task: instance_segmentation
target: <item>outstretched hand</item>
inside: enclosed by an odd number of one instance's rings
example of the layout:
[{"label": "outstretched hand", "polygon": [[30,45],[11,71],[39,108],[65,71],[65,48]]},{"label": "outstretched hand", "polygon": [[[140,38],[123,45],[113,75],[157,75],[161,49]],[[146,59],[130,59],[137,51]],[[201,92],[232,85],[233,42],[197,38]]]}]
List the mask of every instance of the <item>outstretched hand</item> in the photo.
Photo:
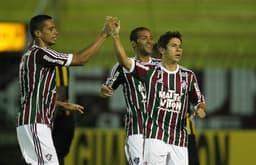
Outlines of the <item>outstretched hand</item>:
[{"label": "outstretched hand", "polygon": [[56,106],[58,106],[62,107],[67,110],[73,111],[77,111],[81,113],[82,115],[84,112],[84,107],[78,104],[70,103],[68,102],[56,101]]}]

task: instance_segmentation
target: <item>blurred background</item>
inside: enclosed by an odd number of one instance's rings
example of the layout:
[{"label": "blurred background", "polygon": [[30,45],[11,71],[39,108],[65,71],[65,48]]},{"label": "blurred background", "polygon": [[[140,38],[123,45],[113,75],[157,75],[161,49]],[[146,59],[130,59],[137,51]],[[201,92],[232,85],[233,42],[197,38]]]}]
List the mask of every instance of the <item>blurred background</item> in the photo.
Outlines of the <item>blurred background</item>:
[{"label": "blurred background", "polygon": [[[199,81],[201,89],[206,98],[208,117],[204,120],[195,119],[197,130],[197,136],[200,160],[202,165],[228,165],[251,164],[256,161],[255,153],[256,145],[256,47],[256,0],[250,0],[128,0],[39,0],[11,0],[5,1],[1,0],[0,5],[0,112],[0,164],[22,164],[21,157],[17,142],[15,130],[15,116],[19,108],[18,63],[30,40],[27,26],[31,17],[37,14],[47,14],[54,17],[59,33],[57,44],[53,48],[63,52],[75,52],[91,43],[102,29],[105,16],[109,15],[118,16],[121,21],[121,37],[128,54],[133,57],[133,52],[129,42],[129,32],[137,26],[145,26],[152,29],[155,42],[162,33],[171,30],[179,30],[183,35],[183,45],[184,53],[181,64],[195,71]],[[83,67],[70,68],[70,101],[86,106],[86,113],[82,115],[76,114],[76,122],[77,128],[69,156],[65,160],[67,165],[126,165],[123,148],[125,137],[123,121],[125,109],[125,104],[120,87],[111,98],[103,99],[99,97],[100,86],[104,82],[116,60],[111,39],[108,39],[98,53]]]}]

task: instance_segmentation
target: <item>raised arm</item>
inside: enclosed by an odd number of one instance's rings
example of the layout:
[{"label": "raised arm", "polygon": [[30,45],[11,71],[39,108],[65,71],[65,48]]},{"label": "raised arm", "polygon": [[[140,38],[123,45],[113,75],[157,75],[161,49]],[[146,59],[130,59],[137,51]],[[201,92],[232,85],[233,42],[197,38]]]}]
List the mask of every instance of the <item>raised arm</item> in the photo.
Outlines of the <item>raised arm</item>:
[{"label": "raised arm", "polygon": [[132,61],[127,55],[120,38],[119,36],[120,22],[119,20],[114,31],[112,34],[112,36],[114,43],[114,47],[116,51],[116,54],[118,62],[122,65],[128,70],[130,70],[132,66]]}]

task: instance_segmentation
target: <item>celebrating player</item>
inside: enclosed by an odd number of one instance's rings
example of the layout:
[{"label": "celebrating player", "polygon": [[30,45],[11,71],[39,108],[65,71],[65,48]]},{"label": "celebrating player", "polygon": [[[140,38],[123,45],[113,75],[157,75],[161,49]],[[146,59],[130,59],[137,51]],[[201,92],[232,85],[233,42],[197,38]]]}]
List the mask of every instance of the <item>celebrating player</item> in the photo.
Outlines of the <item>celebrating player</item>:
[{"label": "celebrating player", "polygon": [[56,92],[55,77],[55,66],[76,66],[85,64],[97,51],[102,45],[108,36],[113,33],[115,23],[113,19],[107,18],[103,29],[98,36],[95,41],[91,43],[88,47],[83,49],[77,53],[71,54],[60,53],[49,48],[56,43],[58,33],[53,18],[47,15],[36,15],[30,21],[30,31],[33,39],[33,43],[31,47],[23,56],[20,63],[19,77],[21,96],[21,108],[17,117],[17,129],[16,127],[18,142],[23,156],[27,164],[51,164],[58,165],[58,158],[53,143],[51,131],[54,109],[55,111],[55,106],[63,106],[68,109],[81,111],[84,108],[80,105],[67,103],[59,101],[55,101]]},{"label": "celebrating player", "polygon": [[[145,89],[143,83],[139,79],[135,77],[130,73],[128,73],[122,65],[116,64],[112,69],[111,74],[104,85],[102,85],[101,90],[101,94],[104,98],[112,95],[112,89],[116,89],[119,85],[123,85],[123,93],[127,107],[126,109],[125,122],[125,126],[127,138],[126,137],[125,149],[126,157],[130,165],[136,164],[139,165],[143,165],[143,141],[144,122],[145,114],[146,96]],[[130,41],[136,56],[132,58],[135,60],[146,66],[150,66],[152,63],[159,62],[159,59],[151,58],[150,56],[152,52],[153,44],[153,39],[151,30],[145,27],[137,27],[131,31],[130,36]]]},{"label": "celebrating player", "polygon": [[203,96],[200,91],[196,77],[194,72],[178,64],[182,56],[182,40],[180,32],[167,32],[160,37],[158,41],[158,47],[162,56],[161,63],[155,65],[153,69],[149,67],[140,64],[140,63],[133,59],[128,58],[120,40],[118,33],[119,28],[116,28],[113,38],[118,60],[120,64],[124,65],[125,68],[144,82],[147,95],[147,115],[145,123],[145,136],[144,159],[145,163],[151,165],[155,164],[160,165],[181,165],[179,164],[187,165],[188,163],[187,141],[186,120],[186,115],[188,107],[188,101],[196,105],[196,113],[199,117],[204,118],[206,114],[205,111],[205,101]]}]

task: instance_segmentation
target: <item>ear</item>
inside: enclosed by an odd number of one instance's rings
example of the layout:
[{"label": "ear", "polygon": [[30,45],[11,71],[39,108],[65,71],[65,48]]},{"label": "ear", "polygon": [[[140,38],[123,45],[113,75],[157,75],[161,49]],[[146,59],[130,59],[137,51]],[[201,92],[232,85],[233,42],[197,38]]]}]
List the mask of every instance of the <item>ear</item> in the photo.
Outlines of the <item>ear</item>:
[{"label": "ear", "polygon": [[163,55],[165,51],[165,49],[161,47],[159,47],[159,51],[161,55]]},{"label": "ear", "polygon": [[135,41],[131,41],[131,44],[133,48],[136,47],[136,42]]},{"label": "ear", "polygon": [[35,30],[37,31],[34,31],[34,33],[37,38],[41,36],[41,32],[39,30]]}]

